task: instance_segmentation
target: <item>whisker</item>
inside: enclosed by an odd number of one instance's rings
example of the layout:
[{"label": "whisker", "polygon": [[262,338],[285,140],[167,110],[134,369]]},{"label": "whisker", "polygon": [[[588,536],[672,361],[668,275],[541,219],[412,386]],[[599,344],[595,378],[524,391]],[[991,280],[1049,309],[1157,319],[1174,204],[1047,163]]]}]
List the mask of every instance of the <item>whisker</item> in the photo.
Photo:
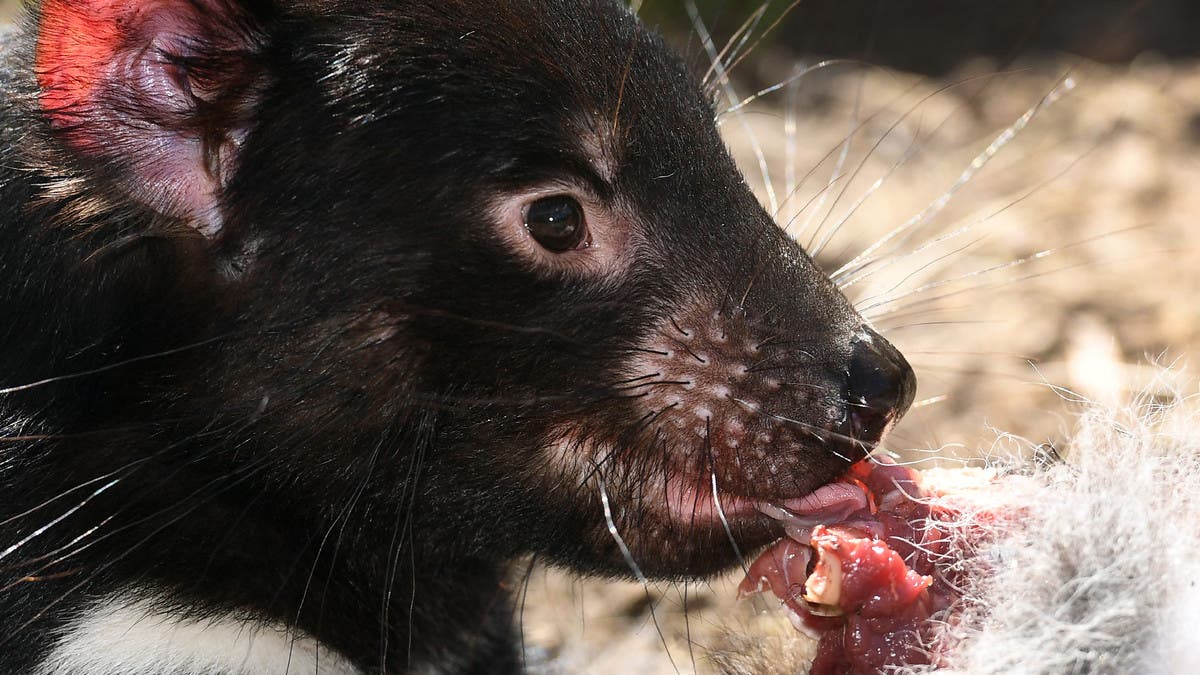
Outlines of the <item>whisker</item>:
[{"label": "whisker", "polygon": [[[832,229],[818,244],[814,244],[816,236],[852,183],[885,140],[891,136],[897,128],[932,99],[956,88],[964,86],[979,79],[989,79],[994,75],[986,74],[947,84],[922,97],[896,119],[875,142],[861,160],[843,187],[834,203],[825,214],[813,235],[807,248],[814,257],[820,254],[843,226],[889,178],[912,157],[921,134],[916,132],[906,149],[892,166],[865,191]],[[809,216],[815,216],[817,211]]]},{"label": "whisker", "polygon": [[[711,37],[705,27],[694,0],[687,0],[685,5],[694,27],[701,39],[702,46],[708,54],[720,80],[720,85],[731,104],[736,104],[740,98],[728,78],[726,70],[721,64]],[[777,200],[768,163],[757,136],[746,121],[741,110],[734,114],[740,123],[756,157],[770,207],[769,212],[776,212],[778,208]]]},{"label": "whisker", "polygon": [[[822,440],[838,440],[847,442],[864,450],[869,453],[877,447],[878,443],[869,442],[829,430],[819,426],[799,421],[780,415],[769,413],[749,402],[738,398],[733,398],[734,401],[753,413],[761,416],[797,426],[811,433],[816,437]],[[853,463],[851,459],[827,447],[827,451],[848,463]]]},{"label": "whisker", "polygon": [[[77,583],[49,602],[31,617],[13,631],[0,639],[0,646],[4,646],[26,629],[37,622],[62,602],[85,586],[89,581],[120,562],[164,531],[196,511],[220,494],[242,483],[267,466],[267,461],[262,461],[244,468],[245,475],[206,499],[199,500],[190,508],[183,511],[152,531],[148,535],[108,561],[96,566],[88,577]],[[188,498],[196,497],[203,489],[202,488]],[[214,480],[207,485],[209,486],[218,482]],[[85,548],[95,544],[97,540],[89,544]],[[179,503],[189,503],[185,500]]]},{"label": "whisker", "polygon": [[682,596],[682,606],[685,628],[685,638],[689,648],[689,653],[692,669],[694,673],[699,672],[696,660],[694,648],[695,644],[692,637],[690,618],[690,609],[688,601],[688,594],[689,584],[685,581],[681,583],[683,587]]},{"label": "whisker", "polygon": [[951,357],[958,356],[975,356],[989,358],[1016,359],[1022,362],[1031,362],[1035,363],[1040,361],[1040,357],[1012,352],[990,351],[946,350],[920,350],[906,349],[905,354],[909,356]]},{"label": "whisker", "polygon": [[119,483],[121,479],[117,478],[110,481],[99,488],[85,499],[44,525],[36,529],[28,535],[0,552],[0,561],[1,561],[30,542],[81,510],[94,499]]},{"label": "whisker", "polygon": [[[995,217],[1020,204],[1063,177],[1101,145],[1096,143],[1070,161],[1065,167],[999,208],[965,225],[940,235],[936,236],[907,252],[901,253],[894,250],[869,258],[856,267],[848,270],[843,274],[837,274],[830,276],[843,291],[881,271],[943,243],[964,235],[985,224]],[[851,275],[857,275],[847,279]]]},{"label": "whisker", "polygon": [[[913,136],[905,150],[896,161],[863,192],[816,246],[809,252],[814,258],[822,254],[828,245],[859,210],[899,169],[905,165],[915,152],[920,135],[916,132]],[[890,128],[870,150],[856,169],[842,185],[842,192],[830,208],[822,222],[822,227],[851,183],[857,176],[867,161],[891,132]]]},{"label": "whisker", "polygon": [[[792,187],[781,204],[781,208],[786,205],[799,194],[800,190],[822,165],[842,149],[846,141],[863,130],[876,118],[886,112],[898,101],[904,98],[919,86],[920,82],[916,82],[907,89],[891,99],[868,116],[856,122],[843,139],[835,144],[813,163],[797,183],[793,180],[788,182]],[[786,232],[790,232],[792,225],[823,193],[832,189],[832,185],[846,176],[835,170],[826,186],[813,195],[788,221],[783,228]],[[799,240],[805,231],[808,223],[796,232],[792,237]],[[794,159],[789,159],[789,170],[794,164]],[[782,214],[777,211],[771,215],[777,218]],[[788,114],[793,114],[789,108]]]},{"label": "whisker", "polygon": [[[846,135],[825,188],[820,191],[820,196],[815,206],[806,218],[804,223],[799,232],[794,236],[798,242],[802,234],[808,231],[816,216],[824,210],[824,205],[830,192],[830,188],[834,182],[842,177],[842,172],[849,155],[855,136],[854,130],[858,122],[861,106],[862,85],[865,80],[865,74],[860,80],[856,95],[852,114],[849,119],[850,130]],[[808,245],[804,248],[810,249],[820,229],[819,225],[809,238]],[[773,208],[772,213],[777,213],[778,209]],[[846,183],[842,182],[844,191]]]},{"label": "whisker", "polygon": [[[1047,249],[1027,256],[984,268],[952,278],[930,283],[907,292],[900,296],[881,300],[858,309],[865,316],[877,316],[878,313],[872,314],[872,310],[888,307],[909,298],[956,283],[973,279],[1020,266],[1038,260],[1044,259],[1068,247],[1057,249]],[[1089,261],[1049,271],[1005,281],[969,287],[899,305],[894,309],[903,310],[931,302],[935,302],[950,297],[986,288],[993,288],[1051,273],[1055,273],[1091,265],[1099,261]]]},{"label": "whisker", "polygon": [[997,325],[1003,322],[996,320],[948,320],[946,321],[938,321],[916,322],[887,327],[886,330],[880,329],[881,334],[889,335],[897,331],[920,327],[941,326],[985,325]]},{"label": "whisker", "polygon": [[776,364],[751,367],[745,370],[746,373],[760,373],[794,369],[809,365],[805,362],[789,362],[791,363]]},{"label": "whisker", "polygon": [[919,266],[908,273],[884,291],[855,301],[856,308],[861,305],[869,307],[871,302],[883,298],[887,298],[897,291],[914,278],[942,263],[949,259],[954,259],[985,240],[983,236],[945,253]]},{"label": "whisker", "polygon": [[802,0],[793,0],[767,28],[763,32],[751,47],[741,55],[726,68],[724,70],[724,76],[727,80],[730,73],[739,65],[754,51],[763,40],[774,32],[788,15],[800,4]]},{"label": "whisker", "polygon": [[709,362],[697,354],[685,344],[676,340],[675,345],[681,349],[698,362],[702,364],[706,364]]},{"label": "whisker", "polygon": [[639,383],[622,387],[613,388],[617,391],[630,391],[650,387],[664,385],[679,385],[679,386],[691,384],[693,382],[687,381],[657,380],[659,381],[645,382]]},{"label": "whisker", "polygon": [[653,373],[615,382],[614,385],[622,385],[627,384],[634,383],[639,381],[661,376],[661,373],[657,372]]},{"label": "whisker", "polygon": [[816,71],[836,65],[864,65],[857,61],[846,59],[827,59],[812,65],[800,68],[789,77],[775,84],[760,90],[728,108],[724,109],[717,114],[718,118],[727,114],[735,113],[762,98],[778,91],[800,80],[804,77]]},{"label": "whisker", "polygon": [[753,31],[758,25],[768,9],[770,0],[766,1],[748,16],[738,28],[734,31],[701,79],[702,85],[707,91],[712,84],[709,79],[714,76],[719,65],[725,64],[727,55],[731,58],[735,57],[737,52],[746,42]]},{"label": "whisker", "polygon": [[954,197],[1007,145],[1036,118],[1038,114],[1051,106],[1075,87],[1075,80],[1069,76],[1064,76],[1055,87],[1024,113],[1011,125],[1005,129],[981,152],[977,155],[949,188],[921,211],[905,222],[885,235],[830,275],[836,278],[868,259],[893,240],[925,225],[942,212]]},{"label": "whisker", "polygon": [[637,563],[625,540],[617,530],[617,522],[612,520],[612,507],[608,500],[608,491],[605,487],[604,474],[596,472],[595,477],[600,489],[600,502],[604,508],[604,519],[610,535],[620,551],[620,555],[625,558],[625,564],[643,586],[649,586],[650,582],[642,572],[642,568]]},{"label": "whisker", "polygon": [[[0,522],[0,526],[10,525],[21,519],[25,518],[78,491],[100,482],[106,481],[119,474],[123,473],[128,474],[131,469],[148,462],[150,458],[143,458],[133,461],[118,469],[89,480],[64,491],[23,512],[14,515]],[[93,498],[108,488],[94,492],[88,499]],[[119,482],[119,478],[111,483]]]},{"label": "whisker", "polygon": [[26,384],[4,388],[0,388],[0,395],[5,395],[27,391],[51,384],[83,378],[108,372],[131,365],[186,352],[226,339],[230,335],[222,335],[186,345],[180,347],[126,359],[99,367],[65,375],[51,377]]},{"label": "whisker", "polygon": [[[625,541],[621,536],[615,523],[608,494],[605,485],[603,474],[598,472],[596,476],[607,529],[620,551],[630,570],[642,585],[647,597],[650,598],[649,582],[634,558],[631,551]],[[678,669],[664,635],[659,627],[659,633],[666,654],[677,673]],[[659,626],[653,605],[652,601],[648,609],[651,617],[657,627]]]},{"label": "whisker", "polygon": [[719,494],[715,472],[710,469],[711,485],[713,499],[715,507],[730,544],[738,561],[744,572],[748,573],[748,565],[734,537],[730,526],[721,504]]},{"label": "whisker", "polygon": [[[367,482],[375,467],[380,451],[380,445],[384,442],[382,438],[374,447],[368,459],[363,476],[358,482],[356,489],[352,491],[346,505],[330,524],[317,547],[312,566],[302,589],[292,625],[300,627],[302,615],[308,596],[311,585],[321,562],[321,556],[330,537],[340,524],[341,528],[335,550],[340,544],[341,538],[349,521],[351,513],[367,487]],[[290,666],[295,640],[289,649],[288,666]],[[329,578],[326,582],[326,593],[328,592]]]},{"label": "whisker", "polygon": [[518,633],[522,667],[527,669],[527,647],[525,635],[525,614],[528,598],[529,588],[533,572],[537,563],[537,554],[533,554],[522,577],[520,599],[518,605]]},{"label": "whisker", "polygon": [[910,409],[918,409],[927,407],[948,401],[951,397],[947,394],[943,394],[916,401],[910,406]]}]

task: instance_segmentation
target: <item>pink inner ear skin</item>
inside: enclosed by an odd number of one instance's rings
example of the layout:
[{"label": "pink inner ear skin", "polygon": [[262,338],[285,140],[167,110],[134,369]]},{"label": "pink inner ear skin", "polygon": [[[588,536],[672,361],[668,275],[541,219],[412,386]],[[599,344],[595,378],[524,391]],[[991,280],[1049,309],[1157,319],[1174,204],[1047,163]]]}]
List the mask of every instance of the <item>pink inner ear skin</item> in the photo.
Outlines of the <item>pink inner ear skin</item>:
[{"label": "pink inner ear skin", "polygon": [[[65,0],[47,0],[42,4],[39,37],[36,53],[36,65],[38,81],[41,88],[41,105],[55,128],[70,127],[78,123],[96,97],[97,91],[105,79],[123,41],[122,26],[129,26],[129,15],[137,10],[138,3],[130,3],[124,0],[99,0],[88,2]],[[97,140],[84,137],[71,139],[84,150],[95,145]]]},{"label": "pink inner ear skin", "polygon": [[[166,112],[179,112],[184,83],[175,82],[170,91],[153,81],[168,77],[169,64],[158,62],[153,51],[195,31],[194,9],[189,3],[172,0],[46,0],[42,6],[36,64],[42,107],[55,128],[72,127],[88,119],[102,119],[105,113],[98,109],[104,87],[119,89],[128,87],[142,90],[148,109],[167,107]],[[97,140],[73,133],[72,143],[81,149],[97,144]]]},{"label": "pink inner ear skin", "polygon": [[[220,228],[217,207],[219,186],[206,165],[201,137],[189,124],[193,103],[186,73],[160,56],[164,52],[186,57],[190,39],[207,40],[213,36],[206,34],[218,14],[206,15],[195,3],[184,0],[45,0],[42,6],[36,57],[41,107],[51,126],[71,150],[88,158],[111,161],[122,168],[132,197],[166,214],[191,219],[199,231],[210,237]],[[236,138],[237,129],[229,129],[230,138]]]}]

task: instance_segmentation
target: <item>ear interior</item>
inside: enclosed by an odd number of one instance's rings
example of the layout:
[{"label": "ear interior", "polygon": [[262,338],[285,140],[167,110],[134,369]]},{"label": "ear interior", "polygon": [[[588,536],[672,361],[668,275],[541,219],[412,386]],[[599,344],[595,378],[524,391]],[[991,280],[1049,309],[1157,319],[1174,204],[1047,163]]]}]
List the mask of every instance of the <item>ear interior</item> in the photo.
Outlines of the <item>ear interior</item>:
[{"label": "ear interior", "polygon": [[223,186],[236,165],[238,149],[250,126],[257,95],[266,77],[257,57],[263,38],[256,14],[241,4],[225,0],[45,0],[40,11],[36,63],[42,111],[55,135],[80,159],[105,166],[131,198],[169,216],[185,219],[207,236],[216,236],[221,228],[220,199]]}]

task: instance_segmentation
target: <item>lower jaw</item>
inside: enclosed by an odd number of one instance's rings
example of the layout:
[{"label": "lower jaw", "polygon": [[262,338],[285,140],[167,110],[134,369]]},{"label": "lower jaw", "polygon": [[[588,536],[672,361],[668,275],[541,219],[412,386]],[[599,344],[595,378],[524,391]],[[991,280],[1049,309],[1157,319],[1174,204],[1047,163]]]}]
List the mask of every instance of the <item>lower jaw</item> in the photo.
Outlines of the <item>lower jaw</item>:
[{"label": "lower jaw", "polygon": [[707,548],[705,542],[719,541],[721,545],[737,544],[728,548],[732,557],[728,564],[733,564],[753,550],[777,540],[784,532],[778,521],[766,514],[777,513],[785,509],[798,514],[812,513],[818,519],[863,508],[867,505],[846,494],[845,485],[834,481],[800,497],[784,498],[749,497],[721,491],[714,479],[707,485],[675,473],[665,483],[665,512],[659,517],[672,531],[684,533],[676,544],[684,549]]},{"label": "lower jaw", "polygon": [[677,474],[667,481],[665,499],[666,516],[671,521],[679,524],[691,526],[728,526],[731,522],[751,518],[755,518],[759,515],[756,500],[720,491],[714,482],[708,486],[688,481]]},{"label": "lower jaw", "polygon": [[770,513],[782,507],[798,512],[808,512],[821,509],[837,508],[845,497],[837,489],[836,477],[832,479],[830,484],[819,487],[807,494],[796,497],[778,498],[754,497],[739,495],[720,490],[714,479],[707,485],[687,479],[676,473],[666,483],[665,496],[666,518],[674,523],[694,526],[713,525],[725,527],[736,521],[758,520],[764,512]]},{"label": "lower jaw", "polygon": [[[760,516],[753,520],[731,521],[728,531],[720,523],[652,525],[623,538],[628,549],[622,552],[602,543],[601,547],[607,551],[603,565],[605,572],[664,581],[703,581],[736,569],[744,569],[760,550],[778,540],[783,529],[771,519]],[[603,539],[609,539],[610,532],[596,532]]]}]

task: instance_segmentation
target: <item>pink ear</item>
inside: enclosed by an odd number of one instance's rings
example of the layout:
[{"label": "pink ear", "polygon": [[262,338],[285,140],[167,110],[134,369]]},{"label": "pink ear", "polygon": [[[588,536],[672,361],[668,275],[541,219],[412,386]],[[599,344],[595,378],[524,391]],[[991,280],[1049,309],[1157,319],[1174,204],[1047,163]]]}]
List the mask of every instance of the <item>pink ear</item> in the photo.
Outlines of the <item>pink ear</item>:
[{"label": "pink ear", "polygon": [[113,167],[128,196],[167,215],[187,219],[204,234],[215,237],[221,227],[220,195],[236,160],[236,151],[248,128],[255,91],[262,79],[254,58],[259,38],[247,13],[230,0],[45,0],[41,7],[36,62],[42,110],[56,136],[81,158]]}]

